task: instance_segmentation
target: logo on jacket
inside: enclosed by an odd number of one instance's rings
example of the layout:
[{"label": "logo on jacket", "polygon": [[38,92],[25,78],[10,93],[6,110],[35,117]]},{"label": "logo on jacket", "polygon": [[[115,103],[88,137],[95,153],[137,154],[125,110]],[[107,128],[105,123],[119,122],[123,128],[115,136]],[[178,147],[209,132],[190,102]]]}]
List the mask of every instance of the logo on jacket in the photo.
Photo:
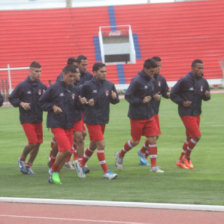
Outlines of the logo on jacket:
[{"label": "logo on jacket", "polygon": [[72,98],[74,101],[75,97],[75,93],[72,94]]},{"label": "logo on jacket", "polygon": [[146,85],[145,84],[144,89],[148,89],[148,86]]},{"label": "logo on jacket", "polygon": [[109,91],[107,91],[109,90],[105,91],[105,95],[108,96],[109,96]]},{"label": "logo on jacket", "polygon": [[195,88],[191,87],[190,86],[189,91],[193,91],[194,89]]},{"label": "logo on jacket", "polygon": [[38,90],[38,95],[41,95],[42,93],[41,89]]},{"label": "logo on jacket", "polygon": [[161,83],[162,82],[158,81],[158,86],[161,87]]},{"label": "logo on jacket", "polygon": [[203,92],[203,86],[201,86],[200,89],[201,92]]},{"label": "logo on jacket", "polygon": [[91,92],[93,93],[97,93],[97,89],[96,89]]},{"label": "logo on jacket", "polygon": [[63,91],[62,93],[59,94],[59,96],[63,97],[64,95]]},{"label": "logo on jacket", "polygon": [[31,94],[31,91],[27,91],[27,94]]}]

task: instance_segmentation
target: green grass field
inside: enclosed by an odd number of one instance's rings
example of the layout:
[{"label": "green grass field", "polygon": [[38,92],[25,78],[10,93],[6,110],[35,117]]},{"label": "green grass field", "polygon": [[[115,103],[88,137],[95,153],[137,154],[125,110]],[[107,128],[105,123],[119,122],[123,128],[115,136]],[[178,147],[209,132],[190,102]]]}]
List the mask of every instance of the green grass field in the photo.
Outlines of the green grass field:
[{"label": "green grass field", "polygon": [[[160,113],[161,128],[163,133],[158,142],[158,165],[165,170],[165,174],[158,174],[149,172],[149,167],[139,167],[138,162],[137,150],[141,146],[133,148],[126,156],[124,160],[124,170],[117,172],[119,176],[117,179],[110,181],[103,179],[103,175],[95,153],[87,164],[91,170],[86,179],[79,179],[74,171],[63,168],[61,175],[62,185],[52,185],[48,184],[48,169],[47,165],[50,146],[50,142],[52,135],[50,130],[44,127],[44,141],[33,167],[36,174],[32,176],[24,175],[18,170],[17,159],[26,143],[26,139],[18,119],[18,108],[0,108],[0,197],[23,197],[46,198],[96,200],[129,201],[142,202],[177,203],[207,204],[216,205],[224,205],[224,196],[223,192],[224,180],[224,168],[223,164],[224,154],[224,115],[223,117],[224,106],[223,102],[224,94],[212,95],[212,100],[203,103],[203,113],[201,117],[201,123],[202,139],[192,153],[192,160],[195,166],[195,170],[182,170],[175,165],[177,159],[178,159],[185,136],[185,131],[181,121],[177,113],[177,105],[167,100],[163,99],[161,104]],[[114,164],[114,154],[122,148],[124,143],[130,139],[130,129],[129,120],[127,117],[128,103],[122,99],[119,104],[111,106],[110,124],[107,125],[105,136],[106,146],[106,157],[109,169],[116,171]],[[85,144],[88,145],[88,137]]]}]

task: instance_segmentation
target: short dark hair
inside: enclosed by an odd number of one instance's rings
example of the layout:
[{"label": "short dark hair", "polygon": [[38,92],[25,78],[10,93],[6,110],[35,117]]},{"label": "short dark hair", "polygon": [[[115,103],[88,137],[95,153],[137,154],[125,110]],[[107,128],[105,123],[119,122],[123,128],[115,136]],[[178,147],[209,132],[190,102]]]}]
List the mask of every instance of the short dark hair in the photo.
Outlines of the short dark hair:
[{"label": "short dark hair", "polygon": [[63,70],[64,73],[69,73],[70,72],[74,73],[77,72],[78,67],[74,65],[67,65]]},{"label": "short dark hair", "polygon": [[67,61],[67,65],[71,65],[75,62],[77,62],[77,59],[73,57],[69,57]]},{"label": "short dark hair", "polygon": [[203,61],[200,59],[195,59],[192,63],[191,67],[196,67],[194,66],[198,63],[203,64]]},{"label": "short dark hair", "polygon": [[151,59],[146,59],[144,62],[144,68],[148,69],[153,68],[154,68],[158,67],[156,63],[153,59],[149,58]]},{"label": "short dark hair", "polygon": [[41,68],[41,67],[40,63],[36,61],[32,61],[29,67],[32,68],[30,67],[35,68]]},{"label": "short dark hair", "polygon": [[105,64],[100,62],[96,62],[93,66],[92,69],[93,73],[95,71],[97,71],[103,67],[107,66]]},{"label": "short dark hair", "polygon": [[160,57],[156,56],[152,57],[153,60],[157,62],[161,62],[162,61]]},{"label": "short dark hair", "polygon": [[80,63],[82,59],[83,60],[87,60],[87,57],[83,55],[79,55],[77,58],[77,62]]}]

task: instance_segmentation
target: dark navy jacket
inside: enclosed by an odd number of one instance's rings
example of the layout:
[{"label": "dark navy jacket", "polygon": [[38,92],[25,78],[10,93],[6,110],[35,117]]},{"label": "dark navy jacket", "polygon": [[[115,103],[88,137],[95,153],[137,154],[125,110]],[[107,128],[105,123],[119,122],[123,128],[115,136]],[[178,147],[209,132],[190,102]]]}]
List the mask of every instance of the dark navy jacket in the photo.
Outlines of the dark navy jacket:
[{"label": "dark navy jacket", "polygon": [[[39,103],[39,99],[43,94],[47,88],[41,81],[32,81],[29,75],[27,79],[22,82],[16,86],[16,87],[13,91],[9,96],[9,102],[15,107],[19,107],[20,115],[20,121],[22,124],[25,123],[41,123],[42,121],[42,115],[43,113]],[[20,102],[23,102],[30,103],[31,107],[31,110],[25,110],[20,106]]]},{"label": "dark navy jacket", "polygon": [[[169,98],[167,94],[169,91],[169,90],[166,80],[163,76],[159,74],[155,74],[154,77],[155,80],[157,85],[156,86],[156,93],[158,93],[158,92],[165,98]],[[160,101],[153,101],[154,105],[155,113],[158,114],[159,112]]]},{"label": "dark navy jacket", "polygon": [[4,105],[3,104],[4,99],[3,98],[2,94],[0,92],[0,106]]},{"label": "dark navy jacket", "polygon": [[83,73],[81,71],[80,76],[79,86],[80,85],[82,85],[86,82],[90,80],[92,80],[93,76],[90,72],[87,71]]},{"label": "dark navy jacket", "polygon": [[116,100],[112,99],[111,95],[111,91],[113,91],[117,93],[116,89],[113,83],[109,81],[106,80],[102,81],[98,80],[94,77],[89,81],[84,84],[81,90],[81,95],[82,97],[86,97],[87,99],[88,100],[92,98],[94,99],[95,105],[93,106],[86,105],[85,109],[84,118],[84,122],[88,124],[105,124],[109,122],[109,107],[110,103],[115,104],[119,102],[118,94]]},{"label": "dark navy jacket", "polygon": [[[207,81],[204,77],[198,78],[191,72],[189,72],[186,76],[180,79],[174,86],[171,91],[171,100],[178,104],[178,111],[180,116],[197,116],[201,114],[201,108],[202,100],[206,100],[205,101],[210,99],[210,97],[206,97],[204,94],[206,90],[210,92],[210,89]],[[183,107],[182,103],[187,100],[192,101],[192,104],[188,107]]]},{"label": "dark navy jacket", "polygon": [[[58,128],[69,129],[73,128],[74,120],[74,109],[76,105],[76,101],[78,100],[78,96],[74,91],[74,87],[72,84],[70,87],[66,87],[64,81],[58,81],[50,86],[45,93],[40,99],[40,103],[43,110],[48,111],[47,122],[47,127],[50,128]],[[62,109],[62,113],[58,114],[55,114],[52,108],[54,104]],[[81,117],[81,113],[79,118],[78,118],[80,121]]]},{"label": "dark navy jacket", "polygon": [[154,116],[155,114],[154,105],[153,101],[154,103],[153,97],[152,99],[151,101],[147,103],[143,103],[143,100],[145,96],[149,96],[154,97],[152,96],[155,95],[156,91],[156,84],[154,79],[149,78],[143,70],[142,70],[133,78],[125,94],[125,99],[129,102],[129,106],[128,117],[132,119],[139,120],[143,120],[148,119]]}]

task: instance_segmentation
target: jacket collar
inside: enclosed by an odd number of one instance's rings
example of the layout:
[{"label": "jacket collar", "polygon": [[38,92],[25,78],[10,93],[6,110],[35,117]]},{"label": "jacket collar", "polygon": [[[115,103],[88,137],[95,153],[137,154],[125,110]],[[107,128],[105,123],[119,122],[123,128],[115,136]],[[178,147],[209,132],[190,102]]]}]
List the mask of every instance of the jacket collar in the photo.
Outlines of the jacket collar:
[{"label": "jacket collar", "polygon": [[95,76],[91,79],[98,85],[102,85],[105,81],[106,80],[98,80]]},{"label": "jacket collar", "polygon": [[34,80],[36,81],[31,80],[31,77],[29,75],[26,79],[27,81],[33,85],[38,85],[40,82],[40,80]]},{"label": "jacket collar", "polygon": [[148,81],[149,81],[152,79],[149,77],[148,76],[144,71],[145,70],[141,70],[138,74],[144,79]]},{"label": "jacket collar", "polygon": [[203,77],[197,77],[192,73],[194,72],[190,72],[186,75],[189,77],[194,81],[197,80],[201,79]]}]

